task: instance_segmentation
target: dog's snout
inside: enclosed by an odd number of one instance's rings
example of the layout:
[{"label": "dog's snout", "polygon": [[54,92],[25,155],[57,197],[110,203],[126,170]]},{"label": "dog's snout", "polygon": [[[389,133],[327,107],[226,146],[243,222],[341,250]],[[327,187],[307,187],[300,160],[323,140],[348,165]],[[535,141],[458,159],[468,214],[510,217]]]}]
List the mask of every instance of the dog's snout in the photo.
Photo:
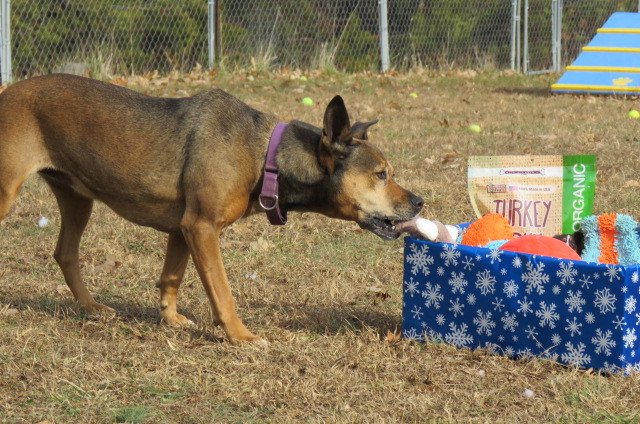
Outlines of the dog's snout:
[{"label": "dog's snout", "polygon": [[411,194],[410,197],[410,202],[414,207],[421,210],[424,204],[424,199],[420,197],[413,194]]}]

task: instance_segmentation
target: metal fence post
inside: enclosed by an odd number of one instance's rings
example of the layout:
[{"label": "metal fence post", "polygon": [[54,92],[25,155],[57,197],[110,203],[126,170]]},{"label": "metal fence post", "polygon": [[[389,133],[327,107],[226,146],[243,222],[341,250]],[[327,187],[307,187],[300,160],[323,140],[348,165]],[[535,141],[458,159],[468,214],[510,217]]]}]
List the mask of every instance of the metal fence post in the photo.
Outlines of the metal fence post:
[{"label": "metal fence post", "polygon": [[512,0],[512,22],[511,45],[511,70],[513,71],[520,72],[521,57],[520,52],[520,37],[521,33],[520,22],[520,18],[521,0]]},{"label": "metal fence post", "polygon": [[381,69],[383,73],[389,70],[390,63],[389,56],[389,49],[388,26],[387,0],[378,0],[379,10],[379,21],[380,43],[381,65]]},{"label": "metal fence post", "polygon": [[561,72],[562,63],[561,62],[561,45],[562,23],[562,11],[563,5],[562,0],[552,0],[552,59],[553,63],[552,70],[554,72]]},{"label": "metal fence post", "polygon": [[0,84],[7,84],[12,82],[11,50],[10,23],[10,0],[0,0]]},{"label": "metal fence post", "polygon": [[207,14],[208,22],[208,68],[213,69],[215,65],[215,40],[216,42],[215,33],[215,22],[216,18],[215,7],[215,0],[208,0]]}]

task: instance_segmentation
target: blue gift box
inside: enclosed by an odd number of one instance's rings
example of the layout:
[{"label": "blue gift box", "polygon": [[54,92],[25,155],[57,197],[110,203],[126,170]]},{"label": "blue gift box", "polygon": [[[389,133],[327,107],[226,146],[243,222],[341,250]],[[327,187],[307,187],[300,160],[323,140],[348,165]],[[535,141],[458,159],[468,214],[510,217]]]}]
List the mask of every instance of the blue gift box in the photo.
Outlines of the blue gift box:
[{"label": "blue gift box", "polygon": [[640,266],[606,265],[462,245],[430,242],[407,237],[405,241],[404,268],[403,337],[423,341],[429,338],[444,341],[460,348],[482,348],[511,357],[528,358],[539,356],[578,367],[599,369],[608,372],[640,372],[640,311],[637,304],[640,297]]}]

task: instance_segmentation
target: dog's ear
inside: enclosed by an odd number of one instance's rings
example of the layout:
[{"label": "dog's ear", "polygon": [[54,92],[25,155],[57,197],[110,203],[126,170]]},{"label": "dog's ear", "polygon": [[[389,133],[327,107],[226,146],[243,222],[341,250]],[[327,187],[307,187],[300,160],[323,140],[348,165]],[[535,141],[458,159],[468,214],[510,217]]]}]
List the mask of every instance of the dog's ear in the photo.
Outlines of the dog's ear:
[{"label": "dog's ear", "polygon": [[334,97],[328,105],[324,115],[322,139],[319,148],[319,160],[323,167],[332,173],[335,167],[335,160],[343,157],[347,155],[349,146],[353,141],[348,113],[342,98],[339,95]]},{"label": "dog's ear", "polygon": [[362,140],[368,140],[367,130],[371,126],[377,123],[378,121],[377,119],[369,122],[357,122],[351,127],[351,131],[353,139]]}]

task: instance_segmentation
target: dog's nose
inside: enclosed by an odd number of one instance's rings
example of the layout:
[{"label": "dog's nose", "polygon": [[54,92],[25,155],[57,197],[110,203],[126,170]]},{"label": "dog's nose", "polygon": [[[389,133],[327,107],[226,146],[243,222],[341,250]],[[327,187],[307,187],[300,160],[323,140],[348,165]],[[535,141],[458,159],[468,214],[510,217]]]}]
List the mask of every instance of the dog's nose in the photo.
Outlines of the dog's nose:
[{"label": "dog's nose", "polygon": [[411,204],[418,209],[422,209],[422,208],[424,204],[424,199],[420,197],[413,194],[411,194],[410,201]]}]

